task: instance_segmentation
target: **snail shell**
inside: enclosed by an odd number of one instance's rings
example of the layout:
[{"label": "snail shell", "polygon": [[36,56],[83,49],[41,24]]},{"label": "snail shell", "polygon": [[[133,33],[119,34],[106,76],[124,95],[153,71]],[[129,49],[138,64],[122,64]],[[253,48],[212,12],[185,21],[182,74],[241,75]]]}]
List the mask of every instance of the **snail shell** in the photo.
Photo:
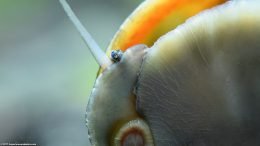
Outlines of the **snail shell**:
[{"label": "snail shell", "polygon": [[[151,145],[163,146],[168,145],[259,145],[259,118],[260,72],[260,30],[259,26],[260,22],[259,10],[260,2],[254,1],[233,1],[206,11],[190,19],[184,24],[163,36],[150,48],[140,45],[129,48],[123,56],[121,61],[108,67],[98,78],[91,95],[87,110],[87,123],[91,140],[93,145]],[[147,137],[137,132],[131,133],[127,126],[131,127],[129,123],[137,123],[133,127],[145,132]],[[118,140],[117,136],[123,138]]]},{"label": "snail shell", "polygon": [[194,17],[190,19],[184,24],[159,39],[148,51],[143,62],[137,86],[137,110],[144,118],[148,123],[152,132],[155,144],[160,146],[167,145],[251,145],[259,145],[260,124],[260,25],[260,17],[259,12],[260,2],[254,1],[232,1]]}]

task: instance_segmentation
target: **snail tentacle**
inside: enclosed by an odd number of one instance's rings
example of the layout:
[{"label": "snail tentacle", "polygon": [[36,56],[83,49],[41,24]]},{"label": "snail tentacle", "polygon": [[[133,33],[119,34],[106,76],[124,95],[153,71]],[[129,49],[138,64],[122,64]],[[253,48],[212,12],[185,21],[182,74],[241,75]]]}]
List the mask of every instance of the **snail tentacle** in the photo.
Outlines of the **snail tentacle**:
[{"label": "snail tentacle", "polygon": [[67,0],[60,0],[60,2],[63,7],[63,8],[76,28],[80,34],[84,41],[86,43],[92,54],[95,58],[98,64],[104,69],[110,65],[112,64],[111,60],[108,58],[104,51],[100,48],[96,42],[90,34],[85,28],[74,13],[67,2],[65,1]]}]

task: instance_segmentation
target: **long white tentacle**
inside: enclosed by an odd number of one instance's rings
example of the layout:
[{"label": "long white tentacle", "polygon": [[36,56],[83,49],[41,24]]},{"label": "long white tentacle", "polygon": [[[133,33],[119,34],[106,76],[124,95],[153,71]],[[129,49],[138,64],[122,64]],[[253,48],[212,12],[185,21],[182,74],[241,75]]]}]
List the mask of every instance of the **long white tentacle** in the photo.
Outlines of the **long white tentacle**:
[{"label": "long white tentacle", "polygon": [[85,43],[86,43],[90,50],[92,54],[95,58],[99,65],[104,69],[111,64],[112,64],[112,62],[98,45],[95,41],[91,36],[89,33],[84,27],[72,10],[69,5],[66,1],[67,0],[59,0],[65,11],[79,32]]}]

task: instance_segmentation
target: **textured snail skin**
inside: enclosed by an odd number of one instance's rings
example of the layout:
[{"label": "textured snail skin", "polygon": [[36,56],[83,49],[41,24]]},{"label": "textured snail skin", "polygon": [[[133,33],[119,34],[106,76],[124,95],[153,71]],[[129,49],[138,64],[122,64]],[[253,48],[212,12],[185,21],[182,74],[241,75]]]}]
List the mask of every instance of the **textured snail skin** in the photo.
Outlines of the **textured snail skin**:
[{"label": "textured snail skin", "polygon": [[175,146],[191,145],[196,146],[220,146],[242,145],[249,146],[260,145],[260,35],[260,2],[256,1],[234,1],[210,10],[192,18],[185,23],[161,38],[149,50],[145,56],[137,86],[137,110],[144,118],[148,122],[154,138],[155,145],[160,146],[164,146],[168,145]]},{"label": "textured snail skin", "polygon": [[87,126],[89,131],[89,135],[92,145],[97,146],[106,146],[112,143],[113,131],[117,131],[122,125],[131,120],[138,118],[135,108],[135,97],[132,92],[135,82],[136,84],[137,77],[145,51],[146,45],[138,45],[131,48],[125,52],[120,62],[114,64],[107,68],[98,78],[92,91],[87,108]]}]

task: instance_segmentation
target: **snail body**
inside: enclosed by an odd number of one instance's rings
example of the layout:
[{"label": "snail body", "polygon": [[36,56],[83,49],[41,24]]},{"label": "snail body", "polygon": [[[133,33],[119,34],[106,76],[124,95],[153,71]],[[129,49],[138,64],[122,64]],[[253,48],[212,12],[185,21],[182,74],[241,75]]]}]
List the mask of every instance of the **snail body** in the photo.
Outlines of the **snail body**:
[{"label": "snail body", "polygon": [[[200,14],[190,18],[184,23],[186,19],[194,14],[185,16],[180,23],[162,30],[170,31],[158,38],[151,35],[157,31],[150,31],[140,35],[139,39],[131,39],[137,32],[130,29],[136,30],[138,23],[133,17],[142,9],[142,5],[131,15],[129,20],[121,28],[112,41],[108,48],[108,52],[116,48],[121,48],[125,52],[116,63],[102,69],[93,89],[89,101],[87,109],[87,123],[91,144],[98,146],[114,145],[125,146],[135,145],[140,146],[163,146],[168,145],[172,146],[193,145],[197,146],[206,145],[259,145],[260,125],[259,113],[260,109],[260,65],[260,17],[259,12],[260,2],[254,1],[231,1],[208,10],[212,6],[222,3],[224,1],[206,1],[215,3],[197,11],[208,9]],[[135,45],[143,42],[149,46]],[[159,30],[155,26],[153,30]]]}]

